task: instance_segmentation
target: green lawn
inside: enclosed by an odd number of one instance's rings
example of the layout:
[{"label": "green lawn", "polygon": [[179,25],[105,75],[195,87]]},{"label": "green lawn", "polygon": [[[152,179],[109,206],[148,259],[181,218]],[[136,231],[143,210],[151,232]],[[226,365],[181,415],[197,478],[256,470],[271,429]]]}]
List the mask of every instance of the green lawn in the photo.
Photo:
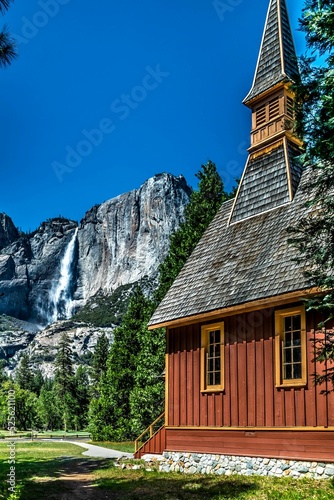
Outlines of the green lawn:
[{"label": "green lawn", "polygon": [[[155,500],[199,500],[206,499],[221,500],[226,499],[251,500],[334,500],[334,485],[333,481],[302,480],[235,476],[225,477],[189,475],[173,473],[168,474],[160,473],[156,470],[129,470],[116,467],[111,460],[88,459],[82,456],[82,448],[64,443],[21,442],[16,444],[16,480],[21,487],[19,500],[59,499],[63,493],[71,499],[71,493],[76,492],[75,498],[81,498],[98,500],[103,497],[115,500]],[[3,441],[0,445],[0,499],[9,499],[5,482],[8,471],[8,447]],[[115,447],[115,443],[107,443],[108,447]]]},{"label": "green lawn", "polygon": [[120,443],[114,442],[98,442],[90,441],[91,444],[94,445],[100,446],[111,449],[128,453],[134,453],[135,449],[134,444],[135,443],[130,441],[128,442],[124,442]]}]

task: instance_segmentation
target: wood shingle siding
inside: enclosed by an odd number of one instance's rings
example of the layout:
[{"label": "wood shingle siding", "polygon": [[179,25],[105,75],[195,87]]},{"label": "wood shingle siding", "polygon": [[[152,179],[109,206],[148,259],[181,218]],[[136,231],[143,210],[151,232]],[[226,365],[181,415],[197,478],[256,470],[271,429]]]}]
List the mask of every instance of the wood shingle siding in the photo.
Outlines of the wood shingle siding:
[{"label": "wood shingle siding", "polygon": [[268,153],[254,159],[250,158],[247,166],[242,184],[239,191],[230,221],[232,223],[242,220],[272,209],[290,202],[289,188],[286,170],[286,159],[283,143]]}]

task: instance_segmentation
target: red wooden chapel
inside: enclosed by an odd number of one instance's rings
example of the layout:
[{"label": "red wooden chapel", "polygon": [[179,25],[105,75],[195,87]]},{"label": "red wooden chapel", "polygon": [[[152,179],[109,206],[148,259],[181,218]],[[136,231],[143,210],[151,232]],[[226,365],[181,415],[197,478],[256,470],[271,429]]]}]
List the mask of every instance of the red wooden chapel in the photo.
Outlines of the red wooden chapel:
[{"label": "red wooden chapel", "polygon": [[[294,225],[305,213],[307,170],[303,171],[295,160],[301,145],[292,128],[294,97],[291,86],[299,72],[285,0],[271,0],[252,88],[243,103],[252,111],[251,143],[248,160],[235,199],[225,202],[150,321],[150,328],[167,327],[165,426],[159,434],[160,451],[205,453],[327,462],[334,461],[334,393],[322,394],[326,386],[315,385],[314,376],[326,367],[314,362],[314,340],[324,334],[318,327],[321,318],[305,310],[303,299],[315,292],[307,284],[302,264],[295,261],[296,250],[288,242],[287,228]],[[136,456],[150,449],[144,447]]]}]

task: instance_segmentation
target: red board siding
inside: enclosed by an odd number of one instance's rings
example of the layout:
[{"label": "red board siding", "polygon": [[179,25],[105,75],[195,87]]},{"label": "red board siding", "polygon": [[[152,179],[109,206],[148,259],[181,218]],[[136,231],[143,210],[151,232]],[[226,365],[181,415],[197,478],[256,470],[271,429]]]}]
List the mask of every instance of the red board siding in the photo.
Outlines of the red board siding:
[{"label": "red board siding", "polygon": [[221,454],[289,459],[304,459],[317,461],[334,462],[334,431],[272,431],[266,430],[251,432],[235,430],[175,429],[166,428],[166,446],[165,450],[170,451]]},{"label": "red board siding", "polygon": [[308,343],[308,385],[304,388],[275,388],[275,351],[274,308],[266,310],[224,318],[225,340],[225,391],[213,393],[200,393],[200,370],[201,324],[192,325],[169,330],[169,354],[168,390],[169,412],[168,426],[173,427],[269,427],[323,427],[334,426],[334,393],[327,396],[320,393],[324,387],[314,386],[313,377],[315,370],[320,371],[324,368],[319,365],[315,366],[312,339],[319,320],[311,315],[307,316]]}]

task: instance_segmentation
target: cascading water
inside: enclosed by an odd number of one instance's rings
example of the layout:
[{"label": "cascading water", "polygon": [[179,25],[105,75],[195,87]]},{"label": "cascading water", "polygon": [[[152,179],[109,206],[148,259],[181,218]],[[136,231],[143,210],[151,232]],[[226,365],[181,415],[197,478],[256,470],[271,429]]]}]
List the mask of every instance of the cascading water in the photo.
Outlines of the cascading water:
[{"label": "cascading water", "polygon": [[76,243],[78,230],[77,227],[67,247],[61,263],[59,280],[50,292],[49,299],[49,305],[48,322],[52,323],[58,320],[70,318],[73,312],[72,282],[73,278],[73,264],[75,256]]}]

